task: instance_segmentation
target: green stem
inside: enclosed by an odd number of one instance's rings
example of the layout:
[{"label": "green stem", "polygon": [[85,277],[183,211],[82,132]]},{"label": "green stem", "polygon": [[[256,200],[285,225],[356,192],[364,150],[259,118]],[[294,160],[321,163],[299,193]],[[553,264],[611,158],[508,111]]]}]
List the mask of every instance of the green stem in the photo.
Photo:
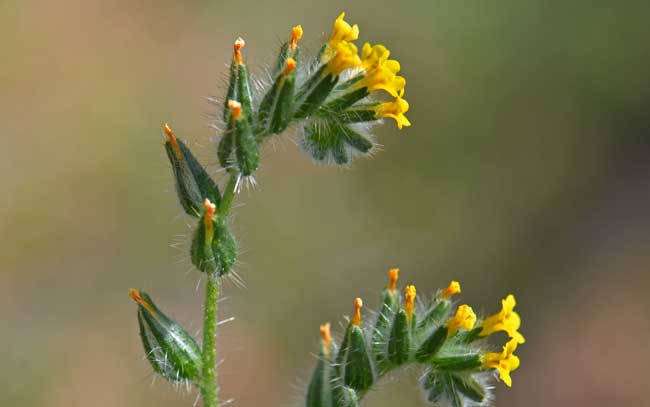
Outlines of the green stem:
[{"label": "green stem", "polygon": [[218,209],[219,215],[224,217],[228,215],[231,208],[232,202],[234,198],[235,192],[235,188],[240,174],[236,172],[232,172],[225,188],[223,194],[220,207]]},{"label": "green stem", "polygon": [[218,391],[216,377],[216,345],[217,317],[219,290],[219,282],[216,272],[208,275],[205,298],[204,307],[203,346],[202,361],[203,363],[201,393],[205,407],[218,407]]},{"label": "green stem", "polygon": [[[216,342],[218,302],[220,287],[217,273],[212,273],[208,275],[204,303],[203,336],[202,363],[203,361],[201,392],[204,407],[218,407],[218,392],[216,368]],[[219,209],[219,215],[225,217],[229,214],[235,193],[235,189],[239,175],[238,173],[231,173],[230,178],[225,188]]]}]

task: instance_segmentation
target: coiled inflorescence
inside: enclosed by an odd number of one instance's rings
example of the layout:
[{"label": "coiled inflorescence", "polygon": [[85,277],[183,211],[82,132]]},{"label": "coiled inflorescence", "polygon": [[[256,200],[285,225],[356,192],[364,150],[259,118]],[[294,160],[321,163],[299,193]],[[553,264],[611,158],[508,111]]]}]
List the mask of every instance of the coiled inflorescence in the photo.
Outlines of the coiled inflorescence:
[{"label": "coiled inflorescence", "polygon": [[[508,295],[502,302],[502,310],[478,322],[477,317],[469,305],[460,305],[454,310],[450,298],[461,291],[459,283],[454,281],[444,290],[438,292],[429,303],[416,306],[416,288],[411,285],[407,286],[402,297],[396,289],[398,270],[393,268],[389,273],[389,285],[383,292],[379,310],[373,324],[363,327],[361,313],[362,301],[358,298],[354,300],[355,312],[349,322],[339,347],[331,337],[329,323],[320,327],[322,337],[319,358],[307,391],[305,407],[354,407],[372,386],[386,373],[407,364],[419,364],[425,369],[420,382],[428,401],[456,407],[486,404],[491,398],[489,382],[495,374],[508,386],[512,385],[510,373],[519,367],[519,358],[513,354],[518,345],[526,342],[519,331],[520,317],[514,310],[515,300],[513,295]],[[500,352],[490,352],[486,337],[499,330],[511,337]]]},{"label": "coiled inflorescence", "polygon": [[[242,178],[251,177],[260,166],[260,145],[291,127],[298,129],[300,143],[315,161],[343,165],[356,156],[370,154],[375,146],[370,130],[372,125],[384,118],[393,118],[400,129],[411,124],[405,115],[410,105],[403,98],[406,81],[399,73],[401,64],[389,58],[390,52],[382,45],[363,44],[360,56],[354,42],[359,37],[359,27],[346,23],[343,12],[334,22],[332,34],[316,56],[304,63],[299,44],[303,34],[302,26],[293,26],[289,40],[282,45],[268,84],[258,92],[252,92],[250,73],[243,57],[244,40],[239,38],[235,41],[222,117],[225,129],[216,148],[218,162],[230,174],[227,182],[221,189],[184,142],[176,137],[168,125],[164,125],[166,152],[171,165],[179,201],[185,212],[196,219],[190,252],[191,261],[197,269],[207,274],[202,346],[177,323],[163,313],[146,293],[134,289],[128,293],[138,305],[138,319],[143,347],[154,370],[169,381],[198,385],[205,407],[218,407],[215,340],[220,277],[230,275],[237,258],[237,243],[230,230],[230,209]],[[442,402],[455,407],[486,403],[490,398],[488,383],[494,371],[505,384],[511,385],[510,372],[518,368],[519,360],[513,353],[525,338],[519,333],[520,319],[514,311],[515,300],[512,294],[502,301],[502,311],[479,322],[471,307],[462,304],[454,310],[450,297],[460,292],[460,285],[454,281],[425,305],[416,306],[416,288],[408,285],[401,296],[396,287],[398,269],[389,271],[389,286],[383,291],[380,309],[373,325],[364,327],[361,311],[363,304],[360,298],[354,301],[355,310],[339,346],[331,337],[328,323],[321,327],[322,340],[319,359],[306,395],[306,407],[354,407],[383,374],[404,365],[416,363],[424,367],[422,383],[429,401]],[[488,352],[484,338],[501,330],[511,337],[501,352]]]}]

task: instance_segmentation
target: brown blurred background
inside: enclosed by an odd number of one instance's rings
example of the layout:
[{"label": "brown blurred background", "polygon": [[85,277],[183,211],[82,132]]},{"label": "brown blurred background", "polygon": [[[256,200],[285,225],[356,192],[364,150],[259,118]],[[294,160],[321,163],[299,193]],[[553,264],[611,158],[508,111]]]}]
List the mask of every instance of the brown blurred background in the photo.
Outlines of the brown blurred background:
[{"label": "brown blurred background", "polygon": [[[463,300],[488,313],[497,309],[501,296],[516,292],[528,342],[521,348],[522,368],[514,374],[514,388],[496,387],[499,406],[650,406],[647,383],[650,360],[650,108],[650,3],[646,1],[391,1],[321,2],[193,1],[5,0],[0,3],[0,124],[3,146],[0,150],[0,406],[191,406],[196,396],[153,379],[140,347],[133,304],[126,294],[130,286],[145,289],[171,314],[195,332],[200,329],[201,291],[197,291],[200,275],[191,269],[184,249],[169,246],[187,240],[189,220],[180,213],[162,146],[161,122],[167,121],[215,171],[215,133],[208,127],[216,110],[203,97],[220,96],[232,42],[239,34],[247,39],[246,58],[261,73],[294,23],[305,28],[304,46],[315,51],[341,9],[361,27],[361,41],[385,43],[402,63],[413,126],[400,132],[391,124],[381,128],[379,138],[385,149],[373,159],[359,160],[348,170],[313,165],[288,136],[265,148],[258,189],[241,193],[234,226],[244,249],[238,270],[247,288],[226,285],[221,317],[237,317],[219,331],[220,377],[223,398],[234,398],[237,406],[299,406],[302,385],[313,364],[321,321],[338,321],[351,310],[351,299],[360,294],[372,309],[389,267],[400,266],[403,282],[416,283],[420,293],[432,292],[453,278],[463,282]],[[415,385],[416,370],[382,382],[365,406],[424,406]]]}]

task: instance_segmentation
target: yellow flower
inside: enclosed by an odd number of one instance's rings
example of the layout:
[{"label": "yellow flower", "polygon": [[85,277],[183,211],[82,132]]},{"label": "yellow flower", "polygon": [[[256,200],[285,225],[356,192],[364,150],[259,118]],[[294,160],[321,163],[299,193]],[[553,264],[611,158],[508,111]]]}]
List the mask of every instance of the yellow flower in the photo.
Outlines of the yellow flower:
[{"label": "yellow flower", "polygon": [[293,27],[291,31],[291,35],[290,46],[291,50],[295,50],[296,47],[298,42],[299,42],[303,35],[303,30],[301,26],[302,25],[298,25]]},{"label": "yellow flower", "polygon": [[361,61],[357,53],[357,47],[349,42],[343,41],[338,43],[334,55],[328,62],[326,73],[331,73],[335,75],[340,74],[343,70],[356,67],[360,65]]},{"label": "yellow flower", "polygon": [[509,372],[516,370],[520,365],[520,360],[517,356],[513,354],[517,347],[518,341],[513,338],[504,345],[502,353],[487,353],[483,356],[483,360],[482,364],[484,368],[498,369],[500,379],[510,388],[512,385],[512,380]]},{"label": "yellow flower", "polygon": [[410,285],[405,288],[405,297],[404,301],[405,303],[404,307],[409,321],[411,320],[413,313],[415,305],[416,292],[416,288],[414,285]]},{"label": "yellow flower", "polygon": [[447,324],[448,333],[448,337],[450,337],[456,333],[461,327],[469,331],[473,328],[477,318],[473,310],[470,306],[466,305],[462,305],[458,307],[458,308],[456,313],[454,317],[449,320]]},{"label": "yellow flower", "polygon": [[460,293],[461,293],[461,287],[458,281],[451,281],[449,285],[443,292],[441,296],[442,298],[447,300],[448,299],[453,295]]},{"label": "yellow flower", "polygon": [[521,324],[521,320],[519,315],[514,310],[516,303],[515,296],[511,294],[502,300],[502,310],[484,320],[481,324],[482,330],[479,336],[486,336],[499,331],[504,331],[519,344],[525,343],[525,339],[522,334],[518,331]]},{"label": "yellow flower", "polygon": [[365,43],[362,49],[361,64],[365,71],[364,78],[355,84],[355,88],[360,88],[365,87],[370,91],[383,89],[389,93],[394,97],[403,95],[406,82],[405,78],[396,75],[400,68],[399,62],[395,60],[389,60],[390,51],[382,45],[376,45],[372,46],[368,43]]},{"label": "yellow flower", "polygon": [[342,12],[339,16],[335,21],[333,27],[333,31],[328,43],[330,49],[335,50],[340,42],[344,42],[357,40],[359,35],[359,28],[356,24],[352,26],[344,20],[345,12]]},{"label": "yellow flower", "polygon": [[375,113],[375,118],[382,118],[386,117],[391,118],[395,120],[399,129],[400,129],[404,126],[410,126],[411,124],[404,114],[409,109],[409,105],[407,101],[398,96],[393,101],[387,102],[382,103],[374,107]]}]

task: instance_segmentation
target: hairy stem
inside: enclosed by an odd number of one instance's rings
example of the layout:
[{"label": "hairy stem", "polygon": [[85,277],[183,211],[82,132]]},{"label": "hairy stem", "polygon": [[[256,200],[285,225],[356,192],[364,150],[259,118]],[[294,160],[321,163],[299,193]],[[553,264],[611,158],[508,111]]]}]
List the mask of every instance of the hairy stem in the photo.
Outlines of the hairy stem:
[{"label": "hairy stem", "polygon": [[213,273],[208,276],[204,305],[203,347],[202,354],[203,367],[201,393],[205,407],[218,407],[218,391],[216,377],[216,341],[217,317],[219,290],[219,281],[216,273]]},{"label": "hairy stem", "polygon": [[[216,341],[218,301],[220,289],[218,275],[217,273],[212,273],[208,275],[204,303],[203,338],[202,361],[203,363],[201,393],[205,407],[218,407],[218,390],[216,370]],[[219,216],[227,217],[229,213],[235,193],[235,189],[239,175],[236,173],[232,173],[224,191],[223,196],[219,210]]]}]

